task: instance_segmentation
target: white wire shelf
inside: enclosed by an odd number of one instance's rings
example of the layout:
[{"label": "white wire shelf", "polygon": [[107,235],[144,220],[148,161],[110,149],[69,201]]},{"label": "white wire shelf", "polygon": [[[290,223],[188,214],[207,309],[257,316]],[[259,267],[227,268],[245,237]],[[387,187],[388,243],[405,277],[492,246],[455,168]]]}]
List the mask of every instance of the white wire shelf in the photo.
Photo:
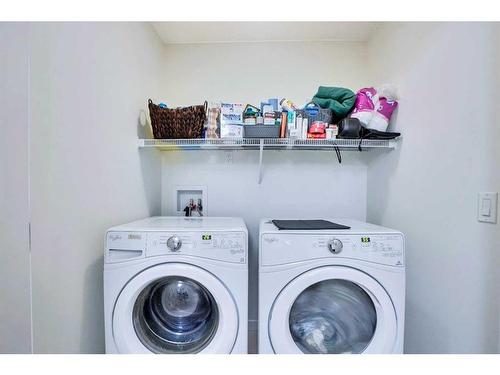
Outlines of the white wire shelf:
[{"label": "white wire shelf", "polygon": [[276,150],[334,150],[336,147],[341,150],[352,151],[379,149],[395,149],[397,144],[397,139],[391,140],[351,139],[334,139],[330,140],[322,139],[311,139],[303,140],[299,139],[277,138],[272,138],[258,139],[252,138],[232,139],[227,138],[223,139],[139,139],[139,148],[155,148],[164,151],[206,150],[257,150],[261,149]]}]

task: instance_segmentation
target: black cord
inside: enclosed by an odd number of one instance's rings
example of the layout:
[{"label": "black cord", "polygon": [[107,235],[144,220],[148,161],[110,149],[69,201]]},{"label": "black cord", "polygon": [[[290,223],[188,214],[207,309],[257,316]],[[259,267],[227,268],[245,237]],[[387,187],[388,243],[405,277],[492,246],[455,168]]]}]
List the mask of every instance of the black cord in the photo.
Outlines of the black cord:
[{"label": "black cord", "polygon": [[361,148],[363,139],[361,136],[358,146],[358,150],[361,152],[362,150],[362,146]]},{"label": "black cord", "polygon": [[339,164],[343,163],[342,162],[342,159],[341,152],[338,146],[336,144],[334,147]]}]

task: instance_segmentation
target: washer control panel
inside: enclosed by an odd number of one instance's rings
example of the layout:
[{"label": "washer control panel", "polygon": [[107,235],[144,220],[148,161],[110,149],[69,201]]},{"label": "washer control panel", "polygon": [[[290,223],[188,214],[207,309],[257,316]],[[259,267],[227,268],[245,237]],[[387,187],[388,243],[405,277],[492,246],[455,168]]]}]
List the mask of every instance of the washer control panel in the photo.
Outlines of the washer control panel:
[{"label": "washer control panel", "polygon": [[398,233],[392,234],[330,235],[306,234],[302,235],[265,233],[261,239],[260,253],[262,265],[276,265],[321,258],[341,258],[356,259],[391,266],[404,266],[404,236]]},{"label": "washer control panel", "polygon": [[242,232],[148,232],[147,236],[146,257],[159,256],[171,254],[176,254],[187,255],[235,263],[246,263],[247,259],[247,245],[246,234]]}]

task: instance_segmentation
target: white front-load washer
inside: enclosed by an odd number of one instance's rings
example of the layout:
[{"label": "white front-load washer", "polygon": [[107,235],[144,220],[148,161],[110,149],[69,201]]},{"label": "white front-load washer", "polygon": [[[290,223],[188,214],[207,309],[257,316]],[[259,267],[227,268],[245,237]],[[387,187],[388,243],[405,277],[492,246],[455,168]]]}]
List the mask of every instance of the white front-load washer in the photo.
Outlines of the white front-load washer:
[{"label": "white front-load washer", "polygon": [[107,353],[247,353],[248,277],[248,233],[244,221],[239,218],[197,217],[153,217],[112,228],[107,231],[105,241],[104,276],[105,338]]},{"label": "white front-load washer", "polygon": [[259,353],[293,354],[388,353],[402,353],[404,334],[405,286],[404,235],[398,231],[352,220],[327,219],[332,222],[349,226],[351,229],[321,230],[279,230],[268,218],[260,222],[259,250]]}]

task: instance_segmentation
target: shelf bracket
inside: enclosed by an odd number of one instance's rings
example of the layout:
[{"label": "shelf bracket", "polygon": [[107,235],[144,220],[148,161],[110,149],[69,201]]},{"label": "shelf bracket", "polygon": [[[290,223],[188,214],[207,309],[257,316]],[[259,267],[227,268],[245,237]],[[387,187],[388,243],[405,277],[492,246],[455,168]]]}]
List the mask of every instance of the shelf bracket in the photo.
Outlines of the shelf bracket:
[{"label": "shelf bracket", "polygon": [[262,164],[263,158],[264,140],[262,139],[260,139],[259,150],[259,163],[258,180],[258,184],[260,185],[262,181],[263,173],[262,167],[263,168]]}]

